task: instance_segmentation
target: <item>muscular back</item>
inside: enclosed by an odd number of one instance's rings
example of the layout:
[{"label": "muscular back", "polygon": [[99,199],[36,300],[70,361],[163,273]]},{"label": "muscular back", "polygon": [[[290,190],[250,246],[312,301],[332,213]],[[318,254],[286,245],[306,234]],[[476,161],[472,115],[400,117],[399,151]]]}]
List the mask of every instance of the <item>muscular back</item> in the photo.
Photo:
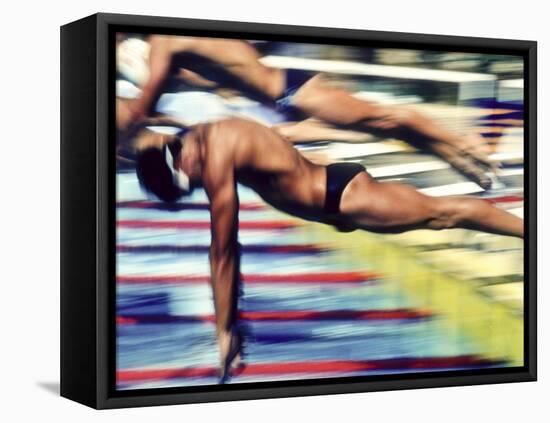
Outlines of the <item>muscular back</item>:
[{"label": "muscular back", "polygon": [[[197,74],[196,76],[208,79],[210,75],[201,75],[201,71],[207,66],[214,67],[220,72],[225,72],[233,76],[235,81],[242,81],[258,92],[272,98],[278,95],[283,83],[281,74],[279,70],[266,67],[259,62],[259,55],[251,45],[243,41],[238,40],[198,37],[172,36],[154,36],[151,40],[152,45],[164,43],[175,57],[180,56],[180,60],[176,61],[178,65]],[[185,60],[184,53],[193,54],[208,61],[201,63],[202,69],[193,69],[193,60]]]},{"label": "muscular back", "polygon": [[[308,210],[322,208],[325,192],[325,169],[308,161],[282,137],[270,129],[254,122],[238,119],[229,119],[208,125],[202,155],[204,177],[221,172],[234,172],[237,181],[252,188],[269,203],[280,209],[291,211],[295,214],[300,210],[307,214]],[[220,163],[231,163],[232,170],[228,165],[223,168]]]}]

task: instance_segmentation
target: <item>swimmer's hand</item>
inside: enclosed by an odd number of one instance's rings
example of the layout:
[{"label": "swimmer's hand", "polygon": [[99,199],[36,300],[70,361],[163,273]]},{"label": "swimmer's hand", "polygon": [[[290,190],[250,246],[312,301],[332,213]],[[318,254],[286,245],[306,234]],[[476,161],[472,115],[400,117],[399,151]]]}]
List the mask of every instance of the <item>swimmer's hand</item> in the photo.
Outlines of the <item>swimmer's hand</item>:
[{"label": "swimmer's hand", "polygon": [[116,126],[119,131],[125,131],[129,129],[133,124],[141,119],[145,116],[143,109],[140,103],[140,99],[128,99],[116,98]]},{"label": "swimmer's hand", "polygon": [[116,98],[116,126],[119,131],[123,131],[127,129],[130,124],[132,120],[132,113],[131,108],[129,104],[130,100],[120,98]]},{"label": "swimmer's hand", "polygon": [[225,383],[231,375],[231,371],[241,366],[241,348],[242,346],[240,334],[233,330],[229,331],[223,331],[218,333],[218,342],[220,357],[220,383]]}]

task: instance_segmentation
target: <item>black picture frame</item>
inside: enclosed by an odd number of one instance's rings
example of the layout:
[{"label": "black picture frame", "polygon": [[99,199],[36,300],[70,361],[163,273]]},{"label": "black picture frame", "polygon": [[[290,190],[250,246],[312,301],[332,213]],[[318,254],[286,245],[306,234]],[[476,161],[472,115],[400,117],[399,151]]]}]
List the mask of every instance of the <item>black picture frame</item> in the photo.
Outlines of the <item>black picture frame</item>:
[{"label": "black picture frame", "polygon": [[[61,395],[97,409],[189,403],[422,388],[511,382],[534,381],[537,376],[536,264],[537,230],[536,168],[537,42],[514,40],[294,26],[99,13],[61,27]],[[525,363],[523,367],[462,371],[423,373],[354,378],[324,379],[209,386],[194,388],[166,388],[122,392],[114,390],[114,343],[115,211],[114,182],[115,168],[113,149],[115,130],[113,121],[115,68],[113,35],[117,30],[177,34],[182,32],[249,39],[264,39],[386,47],[513,54],[524,57],[525,73],[524,97],[525,101],[525,222],[527,234],[524,246],[525,301],[524,332]]]}]

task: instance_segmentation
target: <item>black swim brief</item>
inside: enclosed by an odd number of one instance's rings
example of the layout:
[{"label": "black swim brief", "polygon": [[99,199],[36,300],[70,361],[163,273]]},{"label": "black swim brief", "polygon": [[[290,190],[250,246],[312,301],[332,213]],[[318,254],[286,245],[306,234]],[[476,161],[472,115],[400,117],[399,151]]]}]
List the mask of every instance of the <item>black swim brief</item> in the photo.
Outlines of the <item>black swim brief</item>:
[{"label": "black swim brief", "polygon": [[365,171],[365,168],[361,164],[355,163],[342,162],[330,164],[326,167],[327,171],[327,182],[324,212],[331,214],[337,214],[340,210],[340,204],[342,193],[351,180],[359,173]]},{"label": "black swim brief", "polygon": [[293,97],[298,90],[310,79],[316,74],[314,72],[298,69],[287,69],[285,77],[286,78],[284,91],[278,99],[276,99],[277,110],[282,113],[284,113],[289,121],[295,121],[305,119],[304,113],[299,110],[294,104]]}]

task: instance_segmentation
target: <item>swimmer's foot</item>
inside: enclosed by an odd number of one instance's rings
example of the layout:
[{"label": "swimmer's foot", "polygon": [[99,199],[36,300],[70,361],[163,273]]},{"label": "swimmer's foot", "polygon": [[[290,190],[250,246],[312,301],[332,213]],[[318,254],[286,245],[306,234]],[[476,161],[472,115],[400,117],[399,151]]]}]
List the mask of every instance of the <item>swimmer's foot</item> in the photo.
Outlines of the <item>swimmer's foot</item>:
[{"label": "swimmer's foot", "polygon": [[492,171],[496,171],[500,167],[500,163],[494,160],[489,157],[490,152],[490,148],[489,144],[484,137],[476,133],[472,133],[464,136],[465,144],[459,149],[463,155],[468,155],[480,164],[489,167]]},{"label": "swimmer's foot", "polygon": [[451,145],[442,143],[431,143],[431,150],[438,155],[463,174],[475,181],[479,186],[486,190],[491,188],[495,180],[488,175],[496,175],[494,164],[482,157],[476,157],[470,152],[452,147]]}]

